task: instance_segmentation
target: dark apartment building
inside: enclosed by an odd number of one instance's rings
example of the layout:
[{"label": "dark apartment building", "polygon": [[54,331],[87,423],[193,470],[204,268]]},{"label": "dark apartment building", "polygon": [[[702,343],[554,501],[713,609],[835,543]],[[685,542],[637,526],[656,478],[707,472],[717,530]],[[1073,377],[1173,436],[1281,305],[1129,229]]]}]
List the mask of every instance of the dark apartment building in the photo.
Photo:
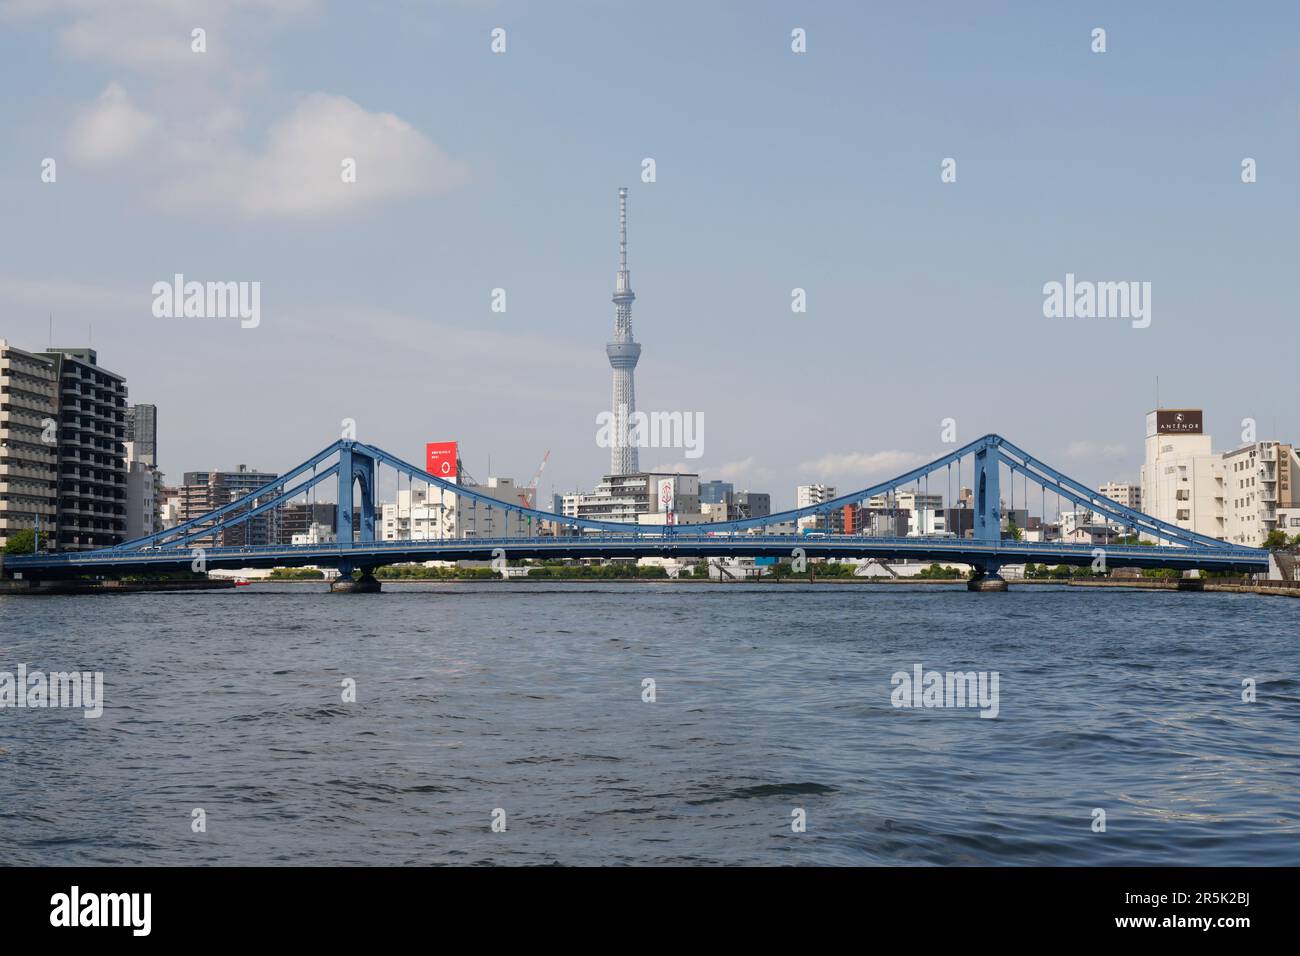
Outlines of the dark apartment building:
[{"label": "dark apartment building", "polygon": [[99,366],[95,350],[88,348],[53,348],[42,354],[53,360],[58,386],[58,488],[56,548],[64,551],[87,550],[110,546],[122,542],[126,523],[127,474],[124,452],[127,389],[124,377]]},{"label": "dark apartment building", "polygon": [[337,507],[334,503],[301,503],[283,505],[280,509],[279,534],[279,544],[290,545],[295,534],[308,534],[313,524],[325,525],[336,531]]},{"label": "dark apartment building", "polygon": [[52,537],[57,537],[58,472],[57,455],[57,422],[58,408],[56,371],[53,359],[19,349],[0,338],[0,548],[17,533],[29,530],[38,533],[40,549],[46,549]]},{"label": "dark apartment building", "polygon": [[[231,503],[275,480],[278,476],[273,473],[262,473],[241,464],[233,471],[185,472],[179,489],[180,509],[178,520],[183,523]],[[237,547],[271,545],[280,543],[279,509],[271,508],[248,520],[220,532],[220,540],[214,541],[212,535],[192,541],[194,547]],[[274,497],[274,491],[266,497]]]},{"label": "dark apartment building", "polygon": [[732,494],[731,503],[734,508],[734,519],[742,519],[764,517],[771,514],[770,494],[744,491]]}]

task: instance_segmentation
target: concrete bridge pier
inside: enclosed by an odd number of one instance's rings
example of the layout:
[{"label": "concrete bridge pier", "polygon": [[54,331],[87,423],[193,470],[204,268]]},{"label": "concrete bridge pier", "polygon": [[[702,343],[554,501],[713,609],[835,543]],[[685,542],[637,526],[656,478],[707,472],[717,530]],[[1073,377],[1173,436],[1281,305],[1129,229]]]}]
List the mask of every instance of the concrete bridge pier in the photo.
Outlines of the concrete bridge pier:
[{"label": "concrete bridge pier", "polygon": [[354,580],[352,576],[352,567],[342,567],[340,571],[339,577],[330,583],[330,593],[380,593],[382,589],[381,583],[373,575],[373,568],[363,568],[361,578]]},{"label": "concrete bridge pier", "polygon": [[1008,590],[1007,581],[998,574],[998,568],[977,567],[975,576],[966,582],[968,590],[979,592],[1004,592]]}]

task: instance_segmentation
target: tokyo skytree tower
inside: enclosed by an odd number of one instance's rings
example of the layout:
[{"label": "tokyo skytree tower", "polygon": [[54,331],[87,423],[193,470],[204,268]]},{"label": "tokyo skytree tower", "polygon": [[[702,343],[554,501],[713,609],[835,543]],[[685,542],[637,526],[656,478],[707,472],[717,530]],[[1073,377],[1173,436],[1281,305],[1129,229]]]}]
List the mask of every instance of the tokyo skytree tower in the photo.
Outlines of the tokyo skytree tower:
[{"label": "tokyo skytree tower", "polygon": [[612,300],[616,306],[614,341],[607,344],[606,351],[613,371],[612,410],[615,427],[611,450],[611,475],[633,474],[639,471],[639,458],[635,434],[629,435],[630,417],[635,410],[634,371],[640,356],[641,346],[633,340],[631,309],[635,296],[630,285],[630,277],[627,264],[626,202],[627,187],[619,188],[619,267],[616,277],[616,285]]}]

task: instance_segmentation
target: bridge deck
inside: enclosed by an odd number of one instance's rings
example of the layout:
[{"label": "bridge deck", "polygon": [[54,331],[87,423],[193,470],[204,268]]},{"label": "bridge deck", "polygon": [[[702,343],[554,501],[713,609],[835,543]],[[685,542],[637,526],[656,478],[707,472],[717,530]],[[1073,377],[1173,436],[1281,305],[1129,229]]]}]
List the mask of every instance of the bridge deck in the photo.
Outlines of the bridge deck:
[{"label": "bridge deck", "polygon": [[[791,558],[799,548],[807,558],[872,558],[931,561],[996,566],[1027,563],[1088,564],[1094,560],[1096,545],[1012,541],[988,542],[947,537],[880,538],[855,535],[802,535],[651,533],[640,534],[362,542],[299,546],[274,546],[201,549],[205,568],[327,566],[360,568],[407,562],[475,560],[486,561],[503,554],[506,559],[613,558],[665,557],[694,558],[737,556]],[[119,574],[190,569],[199,548],[146,548],[10,557],[4,561],[6,573],[40,578],[92,574]],[[1256,572],[1268,570],[1268,552],[1225,545],[1222,549],[1160,546],[1115,545],[1104,547],[1106,566]]]}]

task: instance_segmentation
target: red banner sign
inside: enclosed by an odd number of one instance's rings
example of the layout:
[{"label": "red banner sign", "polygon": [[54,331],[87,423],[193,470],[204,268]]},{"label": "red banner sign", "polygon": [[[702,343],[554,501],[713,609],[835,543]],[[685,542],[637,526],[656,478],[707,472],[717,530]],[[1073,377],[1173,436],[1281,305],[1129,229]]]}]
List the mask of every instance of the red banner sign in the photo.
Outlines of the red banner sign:
[{"label": "red banner sign", "polygon": [[457,462],[458,458],[457,443],[453,442],[434,442],[426,444],[426,471],[442,479],[454,481],[457,477]]}]

